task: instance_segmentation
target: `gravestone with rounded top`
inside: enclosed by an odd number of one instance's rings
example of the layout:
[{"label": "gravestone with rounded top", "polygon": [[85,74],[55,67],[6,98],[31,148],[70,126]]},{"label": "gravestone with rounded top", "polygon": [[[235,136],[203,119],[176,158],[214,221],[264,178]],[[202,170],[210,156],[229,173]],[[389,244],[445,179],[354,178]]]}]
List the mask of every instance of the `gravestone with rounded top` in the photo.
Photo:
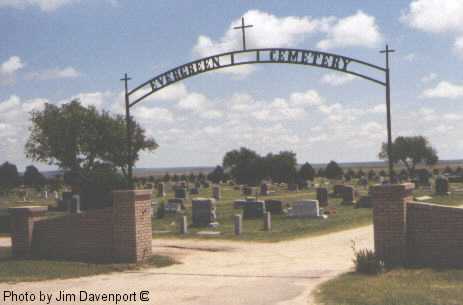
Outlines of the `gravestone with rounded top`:
[{"label": "gravestone with rounded top", "polygon": [[243,219],[254,219],[263,217],[264,213],[266,212],[265,203],[264,201],[254,200],[249,200],[251,201],[246,201],[243,207]]},{"label": "gravestone with rounded top", "polygon": [[442,176],[438,176],[435,181],[435,191],[436,195],[448,195],[449,193],[449,182],[447,178]]},{"label": "gravestone with rounded top", "polygon": [[192,200],[192,222],[193,226],[198,227],[206,227],[215,222],[216,220],[216,203],[214,198],[196,198]]}]

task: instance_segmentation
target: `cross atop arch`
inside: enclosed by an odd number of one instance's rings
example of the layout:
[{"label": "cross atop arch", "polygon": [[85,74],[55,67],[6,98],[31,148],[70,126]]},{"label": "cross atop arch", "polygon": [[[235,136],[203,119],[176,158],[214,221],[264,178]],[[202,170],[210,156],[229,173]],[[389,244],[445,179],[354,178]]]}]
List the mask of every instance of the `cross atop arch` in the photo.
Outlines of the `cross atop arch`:
[{"label": "cross atop arch", "polygon": [[243,16],[241,19],[241,26],[234,27],[233,29],[241,29],[242,31],[243,51],[244,50],[246,50],[246,45],[245,30],[246,28],[250,28],[254,26],[252,25],[245,25],[244,18]]}]

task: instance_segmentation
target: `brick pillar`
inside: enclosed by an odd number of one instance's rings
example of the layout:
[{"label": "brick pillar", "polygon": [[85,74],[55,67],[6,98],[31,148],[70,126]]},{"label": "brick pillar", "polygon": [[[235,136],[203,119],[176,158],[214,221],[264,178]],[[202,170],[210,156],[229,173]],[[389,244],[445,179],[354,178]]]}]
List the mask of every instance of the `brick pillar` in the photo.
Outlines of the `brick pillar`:
[{"label": "brick pillar", "polygon": [[13,257],[18,258],[25,258],[31,256],[31,246],[33,234],[34,222],[39,218],[43,217],[48,209],[48,207],[40,206],[28,206],[24,207],[16,207],[8,209],[10,215],[12,247],[12,253]]},{"label": "brick pillar", "polygon": [[113,192],[113,246],[114,260],[121,262],[131,262],[133,263],[140,262],[150,257],[152,253],[152,245],[151,202],[151,190],[126,190],[122,191],[117,191]]},{"label": "brick pillar", "polygon": [[370,188],[370,193],[372,198],[373,208],[374,237],[375,249],[376,254],[384,261],[386,265],[401,265],[406,263],[406,235],[407,203],[413,200],[412,193],[414,187],[414,183],[405,183],[398,185],[378,185]]}]

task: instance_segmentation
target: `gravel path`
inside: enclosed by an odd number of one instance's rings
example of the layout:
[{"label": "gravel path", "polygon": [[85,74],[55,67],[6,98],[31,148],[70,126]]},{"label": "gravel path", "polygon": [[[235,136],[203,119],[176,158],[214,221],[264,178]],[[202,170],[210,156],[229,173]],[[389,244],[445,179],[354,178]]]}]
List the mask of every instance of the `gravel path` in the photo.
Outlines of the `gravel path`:
[{"label": "gravel path", "polygon": [[[182,264],[159,269],[149,269],[74,279],[27,283],[8,284],[0,283],[0,301],[3,301],[3,290],[12,290],[17,293],[28,291],[38,295],[40,290],[57,296],[60,290],[78,294],[81,289],[88,292],[129,293],[134,291],[149,290],[150,302],[122,302],[118,304],[218,305],[250,304],[255,305],[303,305],[312,304],[311,293],[318,284],[352,268],[353,252],[351,248],[353,239],[358,248],[372,248],[373,244],[372,226],[365,227],[314,237],[276,243],[252,243],[220,241],[157,239],[153,241],[153,251],[157,254],[164,254],[176,257]],[[116,304],[113,302],[61,302],[53,301],[49,304]],[[47,302],[16,302],[13,304],[47,304]],[[0,241],[0,246],[8,245],[9,240],[3,237]]]}]

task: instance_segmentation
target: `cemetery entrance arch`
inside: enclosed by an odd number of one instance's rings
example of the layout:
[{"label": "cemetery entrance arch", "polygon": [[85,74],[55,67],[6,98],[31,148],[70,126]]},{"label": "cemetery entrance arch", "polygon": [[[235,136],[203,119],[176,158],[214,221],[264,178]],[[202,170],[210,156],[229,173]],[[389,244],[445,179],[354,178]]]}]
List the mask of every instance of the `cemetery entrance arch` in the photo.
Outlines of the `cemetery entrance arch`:
[{"label": "cemetery entrance arch", "polygon": [[[246,49],[243,42],[243,50],[234,51],[213,55],[189,62],[171,69],[152,78],[131,90],[128,90],[128,80],[130,80],[127,75],[121,80],[125,82],[125,98],[127,129],[127,135],[128,155],[131,156],[131,138],[130,109],[152,94],[168,86],[187,78],[207,72],[230,67],[248,64],[294,64],[328,69],[345,73],[359,77],[382,86],[386,89],[387,128],[388,140],[388,155],[390,155],[392,142],[391,129],[390,94],[390,84],[389,53],[394,52],[386,44],[386,49],[380,52],[386,54],[386,68],[368,62],[336,54],[312,50],[284,48],[274,48]],[[128,166],[129,186],[132,187],[132,161],[128,158]],[[392,182],[393,163],[389,158],[389,174]]]}]

